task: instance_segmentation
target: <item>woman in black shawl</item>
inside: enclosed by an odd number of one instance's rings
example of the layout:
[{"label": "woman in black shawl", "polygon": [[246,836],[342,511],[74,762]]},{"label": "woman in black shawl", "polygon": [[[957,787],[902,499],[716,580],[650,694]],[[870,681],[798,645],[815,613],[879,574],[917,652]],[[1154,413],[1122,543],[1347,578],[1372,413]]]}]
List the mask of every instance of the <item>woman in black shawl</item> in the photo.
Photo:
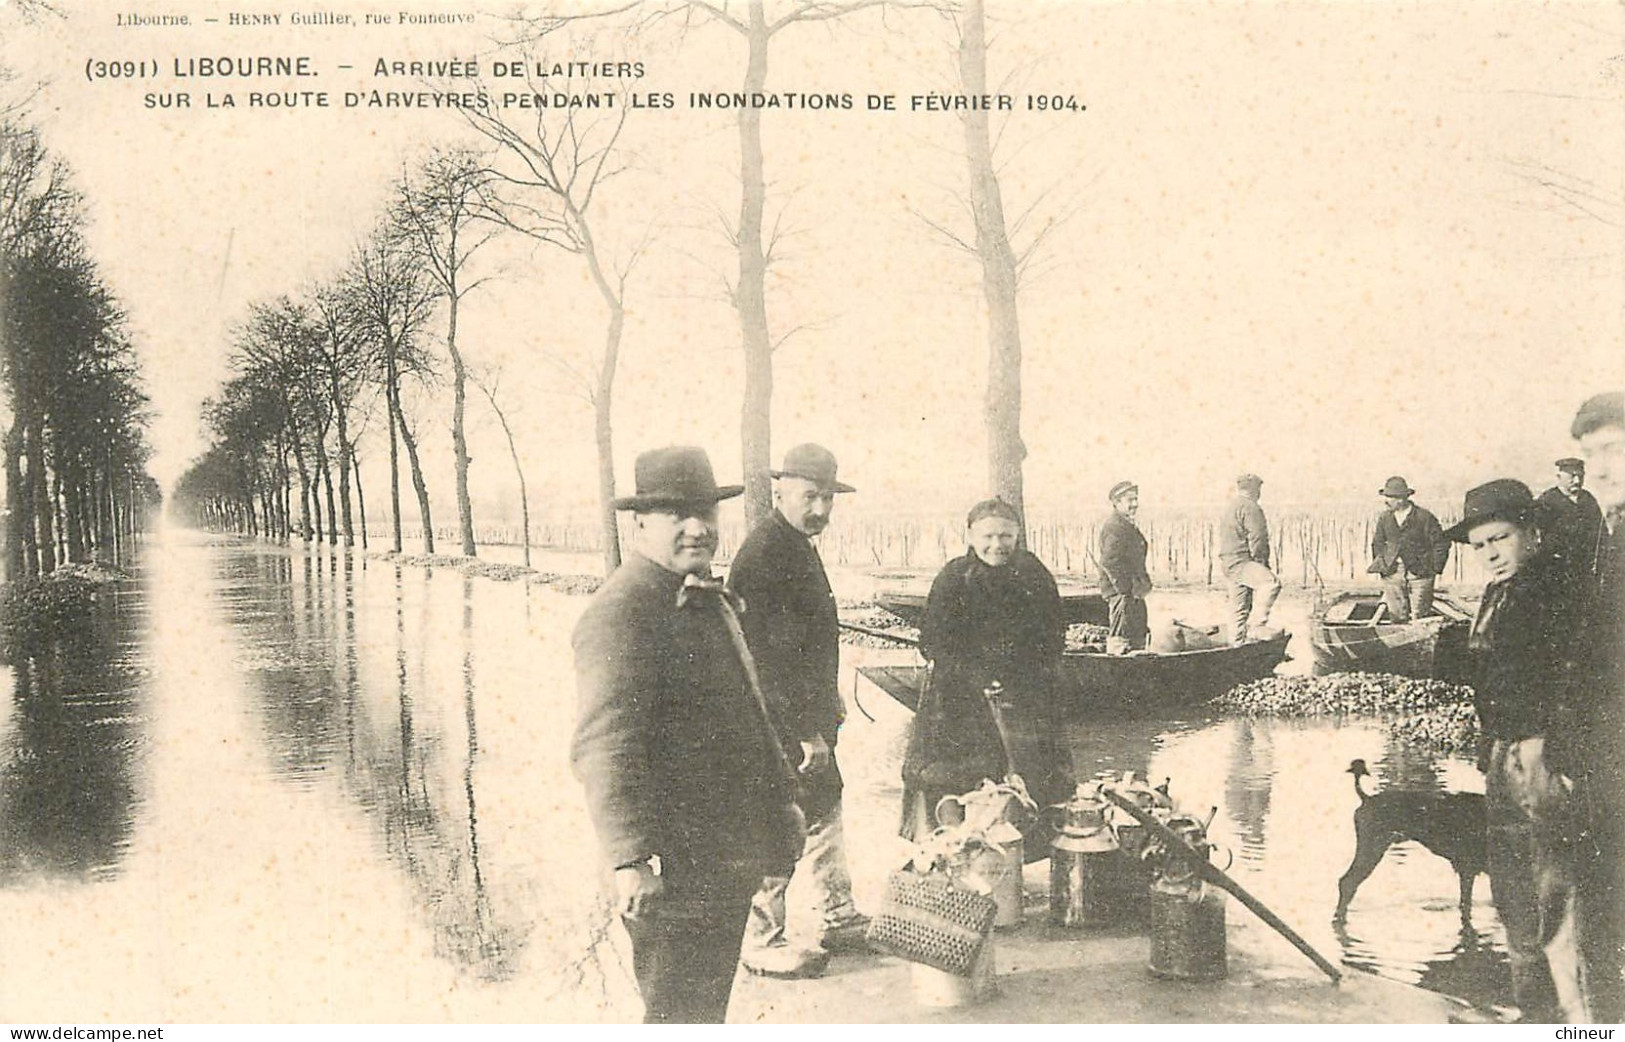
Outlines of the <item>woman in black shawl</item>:
[{"label": "woman in black shawl", "polygon": [[[977,504],[967,516],[968,552],[946,564],[932,584],[921,629],[921,651],[932,664],[930,685],[922,697],[903,765],[904,807],[901,831],[906,838],[922,839],[936,827],[934,808],[941,797],[974,790],[984,778],[999,779],[1012,772],[1020,775],[1040,807],[1065,799],[1073,791],[1072,764],[1062,734],[1057,682],[1066,624],[1054,577],[1037,557],[1016,545],[1021,522],[1013,506],[994,498]],[[1002,691],[999,700],[1013,763],[1006,764],[1006,750],[983,692],[996,683]]]}]

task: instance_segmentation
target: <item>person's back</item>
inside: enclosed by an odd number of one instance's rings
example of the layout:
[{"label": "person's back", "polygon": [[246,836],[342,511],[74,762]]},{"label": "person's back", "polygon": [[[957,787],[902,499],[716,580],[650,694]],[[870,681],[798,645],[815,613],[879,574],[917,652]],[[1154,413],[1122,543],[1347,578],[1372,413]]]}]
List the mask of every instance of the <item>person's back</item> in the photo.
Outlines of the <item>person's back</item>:
[{"label": "person's back", "polygon": [[1258,501],[1239,493],[1229,500],[1217,526],[1218,558],[1226,570],[1238,564],[1251,561],[1269,567],[1269,536],[1266,516]]}]

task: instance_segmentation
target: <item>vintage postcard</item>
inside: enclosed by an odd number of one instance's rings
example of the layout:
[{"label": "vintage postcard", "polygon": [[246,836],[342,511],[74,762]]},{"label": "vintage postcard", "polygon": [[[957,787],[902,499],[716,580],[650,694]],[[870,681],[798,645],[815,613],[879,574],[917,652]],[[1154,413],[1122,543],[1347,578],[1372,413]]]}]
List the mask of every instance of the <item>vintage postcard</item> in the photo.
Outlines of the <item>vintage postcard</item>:
[{"label": "vintage postcard", "polygon": [[[1413,1023],[1618,1019],[1617,903],[1606,764],[1564,735],[1603,731],[1617,667],[1625,322],[1625,7],[1617,3],[1099,3],[1009,0],[565,0],[549,5],[407,0],[0,0],[0,322],[6,466],[0,656],[0,1020],[11,1024],[800,1022]],[[1490,817],[1537,845],[1559,813],[1586,842],[1539,848],[1540,879]],[[1530,909],[1560,878],[1565,917]]]}]

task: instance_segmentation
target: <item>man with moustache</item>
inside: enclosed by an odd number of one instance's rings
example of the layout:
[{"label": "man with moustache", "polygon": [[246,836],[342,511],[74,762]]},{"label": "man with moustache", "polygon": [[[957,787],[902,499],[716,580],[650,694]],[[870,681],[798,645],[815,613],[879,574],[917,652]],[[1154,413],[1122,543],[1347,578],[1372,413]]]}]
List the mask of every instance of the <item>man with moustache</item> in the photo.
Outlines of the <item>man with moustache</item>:
[{"label": "man with moustache", "polygon": [[634,971],[649,1023],[724,1021],[752,896],[766,875],[785,875],[801,849],[802,833],[792,796],[793,776],[755,683],[734,607],[709,571],[717,543],[717,502],[740,494],[741,486],[717,487],[708,456],[699,448],[673,447],[642,453],[635,463],[636,494],[615,500],[616,509],[632,511],[632,553],[594,596],[572,635],[580,706],[572,748],[572,768],[586,791],[587,805],[613,878],[617,908],[632,943]]},{"label": "man with moustache", "polygon": [[864,951],[868,919],[856,910],[845,850],[841,799],[842,781],[834,753],[845,709],[838,689],[839,633],[836,604],[824,566],[811,540],[827,528],[836,495],[855,491],[837,479],[837,459],[827,448],[808,442],[786,452],[781,469],[772,471],[774,512],[751,532],[732,562],[727,585],[744,600],[743,629],[755,659],[761,686],[776,714],[782,743],[802,772],[801,805],[809,835],[797,867],[813,885],[815,907],[820,917],[819,948],[793,946],[786,936],[788,875],[766,878],[754,901],[742,956],[745,969],[760,975],[783,978],[815,977],[824,970],[830,951]]},{"label": "man with moustache", "polygon": [[1404,477],[1395,475],[1387,479],[1379,494],[1384,499],[1386,508],[1375,522],[1371,547],[1372,561],[1367,570],[1380,576],[1384,582],[1383,601],[1388,611],[1387,621],[1404,622],[1432,615],[1436,578],[1446,567],[1451,545],[1435,515],[1412,501],[1413,491]]},{"label": "man with moustache", "polygon": [[1549,550],[1572,578],[1583,582],[1594,581],[1600,558],[1604,528],[1602,511],[1595,497],[1584,488],[1586,468],[1585,461],[1576,457],[1566,457],[1556,461],[1556,484],[1541,494],[1539,500],[1547,515]]},{"label": "man with moustache", "polygon": [[1145,648],[1149,635],[1145,597],[1153,587],[1146,566],[1149,545],[1135,522],[1138,508],[1138,486],[1129,481],[1119,481],[1108,493],[1113,512],[1103,525],[1099,536],[1100,550],[1098,566],[1101,591],[1107,602],[1109,617],[1109,637],[1120,638],[1129,650]]}]

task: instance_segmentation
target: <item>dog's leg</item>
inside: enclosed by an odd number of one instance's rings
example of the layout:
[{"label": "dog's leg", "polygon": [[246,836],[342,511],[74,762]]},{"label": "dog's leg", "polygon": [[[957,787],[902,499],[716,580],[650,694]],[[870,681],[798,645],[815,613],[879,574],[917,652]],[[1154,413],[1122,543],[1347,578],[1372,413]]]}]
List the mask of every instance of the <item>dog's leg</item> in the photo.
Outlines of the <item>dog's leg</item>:
[{"label": "dog's leg", "polygon": [[1334,920],[1340,921],[1346,918],[1347,910],[1358,889],[1380,863],[1388,847],[1389,838],[1386,832],[1380,833],[1370,827],[1361,827],[1365,823],[1357,815],[1356,820],[1356,852],[1349,867],[1339,880],[1339,900]]}]

